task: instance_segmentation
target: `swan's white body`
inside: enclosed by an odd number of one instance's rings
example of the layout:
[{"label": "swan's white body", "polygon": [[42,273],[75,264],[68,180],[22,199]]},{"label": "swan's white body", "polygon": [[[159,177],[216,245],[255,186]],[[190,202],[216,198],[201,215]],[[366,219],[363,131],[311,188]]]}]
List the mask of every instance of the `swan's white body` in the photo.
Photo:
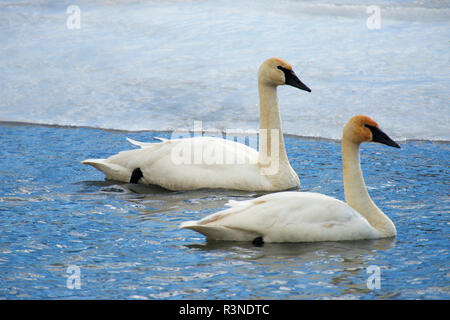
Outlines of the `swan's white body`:
[{"label": "swan's white body", "polygon": [[[133,150],[123,151],[107,159],[88,159],[81,163],[90,165],[105,173],[107,179],[129,182],[133,169],[140,168],[143,174],[140,183],[158,185],[169,190],[194,190],[200,188],[215,188],[245,190],[251,191],[258,190],[283,190],[295,187],[299,184],[298,176],[290,166],[285,166],[278,168],[282,175],[261,175],[261,168],[258,162],[259,153],[246,145],[229,140],[211,137],[194,137],[196,138],[167,140],[157,143],[143,143],[128,139],[132,143],[142,148]],[[213,155],[208,159],[195,159],[192,153],[191,162],[187,164],[183,163],[183,155],[177,158],[181,150],[188,152],[194,148],[203,148],[205,157],[214,149],[223,151],[223,157],[217,158]],[[226,163],[232,161],[232,165]]]},{"label": "swan's white body", "polygon": [[[260,101],[260,129],[259,152],[243,144],[228,140],[210,137],[197,137],[185,139],[164,140],[159,143],[145,143],[128,140],[142,148],[122,152],[107,159],[89,159],[81,162],[92,166],[105,173],[107,179],[129,182],[134,170],[139,169],[143,176],[137,182],[158,185],[170,190],[191,190],[203,188],[217,188],[252,191],[276,191],[292,189],[300,187],[300,181],[297,175],[290,165],[285,149],[283,134],[281,128],[281,123],[277,92],[277,85],[290,84],[307,91],[311,91],[294,74],[290,65],[278,58],[270,58],[261,65],[258,74],[258,85]],[[192,157],[186,157],[186,153],[192,153]],[[184,152],[183,156],[179,157],[180,151]],[[282,64],[284,71],[278,68]],[[177,161],[182,159],[191,161]]]},{"label": "swan's white body", "polygon": [[[344,130],[342,145],[344,180],[344,187],[347,203],[318,193],[300,192],[280,192],[267,195],[251,200],[239,202],[233,201],[229,203],[230,208],[208,216],[198,221],[189,221],[181,224],[180,228],[188,228],[203,234],[209,239],[222,240],[248,241],[260,238],[265,242],[304,242],[354,240],[382,238],[396,236],[396,229],[392,222],[373,202],[367,192],[360,165],[359,152],[359,146],[362,141],[372,141],[372,133],[364,124],[378,127],[374,121],[367,117],[361,116],[355,116],[347,124]],[[400,147],[386,136],[391,146]]]},{"label": "swan's white body", "polygon": [[278,192],[247,201],[229,201],[230,208],[208,216],[198,221],[188,221],[181,224],[181,228],[188,228],[203,234],[209,239],[219,240],[250,241],[261,236],[265,242],[298,242],[331,241],[366,239],[378,238],[381,234],[370,225],[368,221],[357,212],[342,201],[318,193],[300,192]]}]

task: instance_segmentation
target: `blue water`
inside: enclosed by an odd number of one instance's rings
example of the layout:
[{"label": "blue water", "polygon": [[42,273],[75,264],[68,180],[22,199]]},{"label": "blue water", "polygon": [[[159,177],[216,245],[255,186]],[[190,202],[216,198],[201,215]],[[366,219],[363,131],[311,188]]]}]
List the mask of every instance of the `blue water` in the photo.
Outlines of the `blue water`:
[{"label": "blue water", "polygon": [[[104,181],[103,174],[78,162],[89,157],[103,157],[132,147],[125,141],[126,137],[150,142],[154,136],[169,137],[170,133],[108,131],[88,128],[69,128],[10,124],[2,123],[0,127],[0,298],[7,299],[251,299],[262,298],[287,299],[450,299],[449,236],[449,207],[450,149],[448,143],[409,141],[401,144],[401,150],[377,144],[363,146],[361,160],[369,191],[375,202],[395,223],[398,233],[397,238],[372,241],[336,242],[305,244],[266,244],[262,247],[255,247],[248,243],[206,242],[203,236],[188,230],[178,230],[180,222],[199,218],[223,208],[228,199],[240,200],[254,197],[259,194],[234,191],[216,191],[170,192],[154,187],[138,186]],[[340,148],[339,141],[300,138],[288,136],[286,140],[288,153],[292,166],[300,176],[304,191],[315,191],[343,199]],[[380,267],[380,289],[367,289],[368,266]],[[69,289],[66,282],[69,278],[68,268],[76,266],[80,272],[80,288]]]}]

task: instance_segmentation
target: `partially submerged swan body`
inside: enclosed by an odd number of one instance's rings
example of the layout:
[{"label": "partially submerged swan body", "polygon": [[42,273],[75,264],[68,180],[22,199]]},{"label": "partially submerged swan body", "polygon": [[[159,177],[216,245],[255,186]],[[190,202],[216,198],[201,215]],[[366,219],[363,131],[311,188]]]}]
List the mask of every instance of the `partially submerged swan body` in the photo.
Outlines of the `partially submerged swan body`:
[{"label": "partially submerged swan body", "polygon": [[255,243],[272,242],[303,242],[375,239],[396,236],[396,227],[389,218],[374,204],[367,191],[360,166],[359,147],[362,142],[371,141],[380,143],[399,148],[397,144],[379,129],[376,122],[365,116],[358,115],[351,118],[344,128],[342,142],[344,185],[346,203],[331,197],[317,193],[303,192],[279,192],[266,195],[250,200],[238,202],[234,201],[229,201],[230,208],[210,215],[198,221],[189,221],[182,223],[179,227],[190,229],[203,234],[209,239],[217,240],[251,241]]},{"label": "partially submerged swan body", "polygon": [[[192,190],[204,188],[214,188],[253,191],[278,191],[299,188],[300,180],[291,166],[287,157],[281,125],[280,112],[277,94],[277,85],[290,85],[309,92],[312,91],[299,80],[288,63],[280,58],[270,58],[261,65],[258,72],[258,86],[260,102],[260,128],[259,151],[237,142],[213,137],[198,137],[183,139],[164,140],[158,143],[143,143],[128,139],[131,143],[138,145],[140,149],[125,151],[105,159],[89,159],[81,162],[90,165],[103,172],[108,179],[134,183],[154,184],[170,190]],[[205,154],[214,154],[206,158]]]}]

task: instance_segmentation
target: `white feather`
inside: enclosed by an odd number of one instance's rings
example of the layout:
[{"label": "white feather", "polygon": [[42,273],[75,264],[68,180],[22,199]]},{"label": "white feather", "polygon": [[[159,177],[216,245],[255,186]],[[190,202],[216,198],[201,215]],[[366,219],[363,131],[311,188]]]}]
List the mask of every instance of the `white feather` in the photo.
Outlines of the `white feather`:
[{"label": "white feather", "polygon": [[[128,139],[130,143],[142,147],[134,150],[123,151],[107,159],[89,159],[81,163],[90,165],[105,173],[107,179],[129,182],[132,173],[135,168],[140,168],[143,174],[142,183],[155,184],[170,190],[191,190],[201,188],[216,188],[246,190],[272,190],[273,186],[270,177],[262,176],[258,164],[258,152],[250,147],[233,141],[211,137],[195,137],[197,138],[168,140],[158,143],[143,143]],[[193,155],[190,163],[177,163],[174,158],[179,159],[177,152],[181,150],[190,150],[193,145],[204,150],[213,150],[218,147],[224,150],[223,163],[207,163],[203,160],[196,164]],[[242,164],[235,164],[231,165],[226,163],[226,158],[233,159],[241,159]],[[295,186],[295,178],[293,185],[287,185],[285,189]]]},{"label": "white feather", "polygon": [[232,203],[230,208],[216,213],[197,221],[188,221],[181,224],[180,228],[191,229],[205,235],[208,239],[219,240],[250,241],[258,237],[263,237],[264,242],[303,242],[369,239],[379,237],[379,232],[371,226],[365,218],[342,201],[318,193],[300,192],[278,192],[250,200]]}]

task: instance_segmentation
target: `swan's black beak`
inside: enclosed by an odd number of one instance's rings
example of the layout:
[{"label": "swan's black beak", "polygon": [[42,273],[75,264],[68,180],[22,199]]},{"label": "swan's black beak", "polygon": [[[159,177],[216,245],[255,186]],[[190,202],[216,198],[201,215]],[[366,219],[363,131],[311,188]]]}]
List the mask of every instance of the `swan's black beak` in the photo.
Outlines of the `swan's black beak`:
[{"label": "swan's black beak", "polygon": [[300,80],[294,72],[295,71],[279,66],[277,68],[283,71],[285,75],[285,84],[290,85],[297,88],[310,92],[311,92],[311,89],[303,83]]},{"label": "swan's black beak", "polygon": [[401,147],[386,134],[380,129],[377,127],[366,124],[365,126],[372,131],[372,141],[384,144],[393,147],[399,148]]}]

